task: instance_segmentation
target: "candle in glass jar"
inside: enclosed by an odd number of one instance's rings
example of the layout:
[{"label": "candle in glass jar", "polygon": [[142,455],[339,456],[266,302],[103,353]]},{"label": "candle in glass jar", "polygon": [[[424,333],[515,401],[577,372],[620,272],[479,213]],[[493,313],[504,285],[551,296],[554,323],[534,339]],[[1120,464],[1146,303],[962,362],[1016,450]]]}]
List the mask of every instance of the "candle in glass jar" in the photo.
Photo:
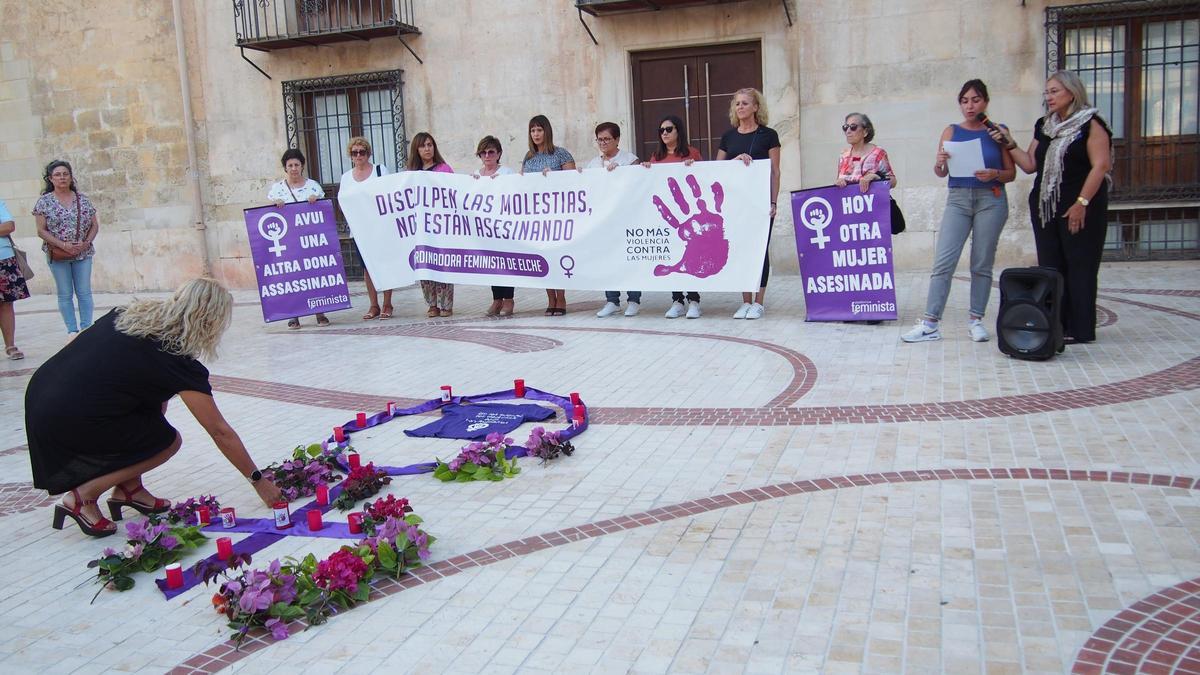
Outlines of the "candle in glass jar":
[{"label": "candle in glass jar", "polygon": [[450,385],[443,385],[440,387],[441,393],[441,400],[444,402],[450,402],[452,397],[452,389]]},{"label": "candle in glass jar", "polygon": [[352,513],[347,516],[348,524],[348,529],[351,534],[361,534],[363,531],[363,523],[364,517],[362,513]]},{"label": "candle in glass jar", "polygon": [[345,434],[343,428],[340,426],[336,426],[333,430],[334,439],[336,443],[341,443],[345,441]]},{"label": "candle in glass jar", "polygon": [[183,587],[183,575],[182,568],[180,563],[172,563],[165,567],[167,585],[169,589],[177,589]]},{"label": "candle in glass jar", "polygon": [[350,469],[355,469],[360,467],[361,463],[361,458],[358,452],[351,452],[347,454],[347,459],[348,465]]},{"label": "candle in glass jar", "polygon": [[319,505],[324,506],[329,504],[329,489],[327,485],[318,485],[316,489],[316,503]]},{"label": "candle in glass jar", "polygon": [[221,537],[216,540],[217,548],[217,555],[220,560],[228,560],[233,554],[231,538],[227,537]]},{"label": "candle in glass jar", "polygon": [[318,531],[323,528],[322,515],[320,511],[315,509],[307,511],[307,523],[310,531]]},{"label": "candle in glass jar", "polygon": [[196,512],[197,518],[197,524],[201,527],[208,526],[211,522],[211,515],[208,507],[203,505],[198,507]]},{"label": "candle in glass jar", "polygon": [[290,513],[287,502],[278,502],[273,505],[274,520],[276,529],[289,529],[292,525],[290,518]]},{"label": "candle in glass jar", "polygon": [[367,415],[363,412],[358,412],[356,418],[356,423],[359,429],[363,429],[366,428],[367,422]]},{"label": "candle in glass jar", "polygon": [[519,398],[523,398],[525,394],[525,381],[522,379],[514,379],[514,391],[515,397]]}]

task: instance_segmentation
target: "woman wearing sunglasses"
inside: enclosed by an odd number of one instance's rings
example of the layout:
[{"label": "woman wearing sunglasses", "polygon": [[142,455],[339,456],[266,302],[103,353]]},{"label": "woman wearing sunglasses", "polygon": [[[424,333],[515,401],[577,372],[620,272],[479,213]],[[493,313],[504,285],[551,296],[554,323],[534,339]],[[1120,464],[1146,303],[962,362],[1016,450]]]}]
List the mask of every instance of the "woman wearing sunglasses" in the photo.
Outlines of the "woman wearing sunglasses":
[{"label": "woman wearing sunglasses", "polygon": [[[488,134],[477,143],[476,156],[481,160],[481,167],[472,173],[473,177],[477,179],[484,177],[494,178],[501,175],[515,174],[513,170],[500,164],[503,151],[501,143],[497,138]],[[514,298],[515,288],[510,286],[491,286],[493,301],[486,312],[487,316],[511,316],[514,310]]]},{"label": "woman wearing sunglasses", "polygon": [[[971,280],[967,333],[974,342],[988,341],[989,335],[982,322],[991,291],[993,265],[998,241],[1008,216],[1008,204],[1004,184],[1016,178],[1013,158],[989,135],[987,127],[978,119],[986,111],[989,99],[986,85],[977,78],[965,82],[957,96],[963,121],[948,126],[941,134],[933,172],[940,178],[949,177],[949,190],[935,248],[935,256],[924,316],[913,328],[900,337],[906,343],[941,340],[940,323],[950,290],[951,279],[967,239],[971,238],[970,262]],[[943,144],[948,141],[963,142],[976,140],[980,143],[985,168],[974,172],[973,176],[950,176],[948,162],[950,157]]]},{"label": "woman wearing sunglasses", "polygon": [[[373,163],[371,145],[365,137],[358,136],[350,139],[347,148],[352,167],[341,176],[338,197],[360,188],[360,184],[374,178],[390,173],[385,165]],[[364,279],[370,306],[362,320],[385,319],[391,318],[393,310],[391,289],[383,291],[383,305],[381,310],[377,291],[364,262]]]},{"label": "woman wearing sunglasses", "polygon": [[[674,115],[667,115],[658,123],[659,147],[642,166],[648,169],[652,164],[667,163],[682,163],[689,166],[696,161],[701,160],[701,155],[698,149],[689,145],[686,130],[681,119]],[[666,318],[673,319],[685,314],[685,299],[686,301],[686,318],[691,319],[701,318],[700,293],[693,291],[688,292],[676,291],[672,293],[672,305],[665,314]]]}]

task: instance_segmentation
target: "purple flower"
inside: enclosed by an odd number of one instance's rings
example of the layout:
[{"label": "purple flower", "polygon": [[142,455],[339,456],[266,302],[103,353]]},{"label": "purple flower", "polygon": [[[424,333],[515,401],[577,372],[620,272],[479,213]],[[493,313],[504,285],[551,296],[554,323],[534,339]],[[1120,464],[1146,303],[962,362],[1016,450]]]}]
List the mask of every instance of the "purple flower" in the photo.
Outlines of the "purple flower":
[{"label": "purple flower", "polygon": [[289,632],[286,623],[277,618],[272,618],[265,622],[265,627],[271,632],[272,636],[275,640],[283,640],[289,638]]},{"label": "purple flower", "polygon": [[247,613],[252,613],[266,610],[271,606],[273,599],[273,593],[270,588],[270,583],[268,581],[257,585],[248,587],[243,591],[239,601],[239,606],[241,610]]},{"label": "purple flower", "polygon": [[168,550],[172,550],[178,546],[178,540],[174,536],[168,535],[163,537],[160,541],[161,546]]},{"label": "purple flower", "polygon": [[146,525],[150,522],[146,519],[141,521],[130,521],[126,523],[127,539],[131,540],[142,541],[146,540]]},{"label": "purple flower", "polygon": [[119,554],[114,548],[106,547],[102,552],[102,556],[107,558]]},{"label": "purple flower", "polygon": [[128,544],[124,552],[124,557],[131,559],[139,559],[143,553],[145,544],[140,542]]},{"label": "purple flower", "polygon": [[281,562],[277,559],[273,559],[269,564],[267,570],[267,574],[271,576],[279,576],[281,569]]}]

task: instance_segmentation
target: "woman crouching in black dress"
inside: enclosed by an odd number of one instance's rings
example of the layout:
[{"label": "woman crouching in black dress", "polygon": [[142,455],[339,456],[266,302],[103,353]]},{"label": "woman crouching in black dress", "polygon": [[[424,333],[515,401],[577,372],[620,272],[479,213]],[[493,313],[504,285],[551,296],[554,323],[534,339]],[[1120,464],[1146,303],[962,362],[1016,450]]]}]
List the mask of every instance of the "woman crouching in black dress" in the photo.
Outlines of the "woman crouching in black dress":
[{"label": "woman crouching in black dress", "polygon": [[140,301],[112,310],[46,362],[32,375],[25,398],[26,430],[35,486],[53,495],[67,493],[54,510],[53,526],[59,530],[68,516],[88,535],[99,537],[115,534],[116,524],[101,516],[96,499],[113,488],[107,505],[114,520],[120,520],[122,507],[130,507],[144,514],[166,512],[171,502],[151,495],[142,484],[142,474],[168,461],[181,448],[182,438],[164,417],[167,401],[177,393],[232,465],[247,478],[267,506],[281,499],[281,491],[261,475],[236,432],[226,422],[213,400],[208,371],[197,359],[213,357],[220,338],[230,324],[233,300],[229,292],[213,279],[196,279],[182,286],[171,299]]}]

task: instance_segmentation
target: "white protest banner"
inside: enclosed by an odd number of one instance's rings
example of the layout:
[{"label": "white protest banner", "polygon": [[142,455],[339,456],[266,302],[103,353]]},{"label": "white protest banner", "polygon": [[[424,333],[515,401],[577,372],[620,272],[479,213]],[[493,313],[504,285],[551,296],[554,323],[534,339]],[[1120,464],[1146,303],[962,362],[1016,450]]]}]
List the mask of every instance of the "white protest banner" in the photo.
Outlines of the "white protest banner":
[{"label": "white protest banner", "polygon": [[397,288],[420,279],[466,284],[586,290],[703,291],[748,291],[758,287],[769,231],[769,161],[745,164],[733,161],[627,167],[476,179],[468,175],[415,171],[370,178],[338,198],[376,288]]}]

